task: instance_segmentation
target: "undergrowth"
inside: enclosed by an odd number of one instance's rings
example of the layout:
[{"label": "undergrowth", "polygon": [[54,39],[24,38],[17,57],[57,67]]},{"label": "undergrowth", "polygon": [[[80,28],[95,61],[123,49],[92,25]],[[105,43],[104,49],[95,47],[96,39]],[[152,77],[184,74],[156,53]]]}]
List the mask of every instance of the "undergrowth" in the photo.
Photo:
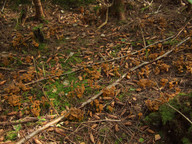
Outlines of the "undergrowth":
[{"label": "undergrowth", "polygon": [[[165,134],[161,136],[164,137],[168,135],[171,141],[175,143],[177,143],[190,144],[192,141],[191,135],[192,131],[192,126],[187,120],[187,119],[182,116],[168,105],[166,104],[164,104],[160,106],[159,111],[150,113],[149,115],[145,117],[145,122],[155,128],[162,132],[159,133],[163,133]],[[178,110],[188,118],[191,120],[192,118],[192,93],[184,94],[186,93],[180,93],[179,95],[174,98],[174,99],[169,101],[169,104]]]}]

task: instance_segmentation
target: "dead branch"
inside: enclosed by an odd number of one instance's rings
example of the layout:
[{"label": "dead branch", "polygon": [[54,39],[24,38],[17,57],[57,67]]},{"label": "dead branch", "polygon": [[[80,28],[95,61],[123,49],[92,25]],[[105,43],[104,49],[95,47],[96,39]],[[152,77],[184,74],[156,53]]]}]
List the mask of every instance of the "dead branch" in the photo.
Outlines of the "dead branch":
[{"label": "dead branch", "polygon": [[15,143],[18,144],[22,144],[29,140],[29,139],[33,137],[42,131],[55,124],[62,120],[65,116],[64,114],[63,116],[61,116],[52,121],[48,123],[42,127],[31,133],[23,138],[17,142]]},{"label": "dead branch", "polygon": [[[141,64],[130,69],[130,71],[129,71],[124,74],[118,79],[113,83],[106,87],[108,89],[109,89],[113,86],[116,86],[121,80],[125,78],[128,73],[133,71],[139,68],[144,66],[145,65],[152,63],[160,59],[161,59],[169,54],[174,51],[175,47],[176,48],[191,38],[189,37],[187,38],[181,42],[173,48],[164,54],[156,58],[155,60],[141,63]],[[80,108],[81,108],[88,104],[92,101],[99,97],[99,96],[103,94],[103,93],[102,89],[100,92],[89,99],[85,102],[81,104]]]},{"label": "dead branch", "polygon": [[106,17],[105,22],[100,25],[97,29],[96,32],[100,29],[107,24],[108,20],[108,14],[109,16],[108,12],[109,14],[109,8],[107,7],[106,13]]},{"label": "dead branch", "polygon": [[[26,117],[26,118],[15,121],[5,122],[0,122],[0,125],[6,126],[7,125],[14,125],[21,124],[29,122],[34,122],[40,120],[39,118],[35,117]],[[40,118],[42,119],[52,119],[56,117],[56,115],[47,115],[49,116],[44,116]]]},{"label": "dead branch", "polygon": [[97,28],[96,32],[100,29],[107,24],[109,16],[109,8],[114,4],[114,0],[113,0],[111,4],[107,6],[106,14],[106,18],[104,23],[103,23]]},{"label": "dead branch", "polygon": [[172,106],[168,103],[165,104],[167,105],[171,108],[177,112],[182,116],[191,124],[192,124],[192,121],[181,112],[174,107]]},{"label": "dead branch", "polygon": [[181,29],[172,40],[176,39],[182,32],[186,27],[192,19],[192,16],[189,20],[188,19],[186,23]]}]

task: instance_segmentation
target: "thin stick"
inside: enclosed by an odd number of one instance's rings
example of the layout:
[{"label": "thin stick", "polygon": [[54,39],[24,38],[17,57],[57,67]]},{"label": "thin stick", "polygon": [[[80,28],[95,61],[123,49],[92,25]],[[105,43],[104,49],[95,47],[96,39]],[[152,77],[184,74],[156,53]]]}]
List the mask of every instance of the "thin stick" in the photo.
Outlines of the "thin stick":
[{"label": "thin stick", "polygon": [[109,7],[110,7],[114,4],[114,0],[113,0],[111,4],[107,6],[106,14],[106,18],[104,23],[99,26],[96,31],[96,32],[100,29],[107,24],[109,15]]},{"label": "thin stick", "polygon": [[172,106],[168,103],[165,104],[167,105],[171,108],[177,112],[182,116],[191,124],[192,124],[192,121],[188,118],[182,113],[178,110]]},{"label": "thin stick", "polygon": [[181,33],[185,28],[192,19],[191,17],[186,23],[177,34],[172,40],[176,39]]},{"label": "thin stick", "polygon": [[42,127],[31,133],[17,142],[15,143],[18,144],[22,144],[29,140],[29,139],[33,137],[42,131],[46,129],[52,125],[56,124],[57,123],[62,120],[65,116],[64,114],[63,116],[61,116],[52,121],[48,123]]},{"label": "thin stick", "polygon": [[57,116],[55,115],[47,115],[49,116],[44,116],[40,118],[34,117],[26,117],[26,118],[15,121],[5,122],[0,122],[0,125],[7,126],[8,125],[12,125],[23,124],[24,123],[37,121],[41,119],[53,119],[53,118]]},{"label": "thin stick", "polygon": [[96,32],[100,29],[107,24],[108,21],[108,17],[109,9],[107,6],[106,17],[105,22],[103,23],[97,28]]},{"label": "thin stick", "polygon": [[2,5],[1,12],[3,13],[5,5],[6,5],[7,0],[4,0],[3,7]]},{"label": "thin stick", "polygon": [[121,122],[121,120],[115,119],[102,119],[100,120],[91,121],[81,122],[84,123],[90,123],[103,122]]}]

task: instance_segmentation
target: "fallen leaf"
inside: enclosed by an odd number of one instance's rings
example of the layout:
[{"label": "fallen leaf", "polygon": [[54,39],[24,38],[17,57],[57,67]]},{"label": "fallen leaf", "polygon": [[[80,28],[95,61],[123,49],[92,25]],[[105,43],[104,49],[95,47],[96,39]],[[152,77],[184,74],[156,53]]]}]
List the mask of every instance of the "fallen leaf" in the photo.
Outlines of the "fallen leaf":
[{"label": "fallen leaf", "polygon": [[33,138],[33,139],[35,143],[36,144],[42,144],[37,138]]},{"label": "fallen leaf", "polygon": [[78,76],[79,80],[82,81],[83,80],[82,76]]},{"label": "fallen leaf", "polygon": [[133,124],[129,121],[128,121],[123,124],[126,126],[131,126]]},{"label": "fallen leaf", "polygon": [[98,120],[100,119],[100,117],[96,115],[93,115],[94,118]]},{"label": "fallen leaf", "polygon": [[94,124],[90,127],[93,129],[95,129],[98,125],[99,124]]},{"label": "fallen leaf", "polygon": [[0,81],[0,85],[2,85],[6,83],[6,80],[2,81]]},{"label": "fallen leaf", "polygon": [[9,116],[17,115],[18,112],[14,111],[7,114]]},{"label": "fallen leaf", "polygon": [[161,136],[158,134],[156,134],[155,137],[155,141],[157,141],[161,139]]},{"label": "fallen leaf", "polygon": [[109,114],[107,114],[108,117],[116,119],[119,118],[117,116]]},{"label": "fallen leaf", "polygon": [[94,137],[92,133],[90,133],[90,139],[92,143],[95,143]]},{"label": "fallen leaf", "polygon": [[147,133],[148,132],[152,134],[156,133],[152,130],[150,129],[147,129]]},{"label": "fallen leaf", "polygon": [[143,89],[140,88],[137,88],[136,91],[139,92]]},{"label": "fallen leaf", "polygon": [[115,131],[118,132],[119,130],[118,124],[116,124],[115,127]]},{"label": "fallen leaf", "polygon": [[63,136],[66,136],[65,131],[63,129],[59,128],[55,128],[55,132]]}]

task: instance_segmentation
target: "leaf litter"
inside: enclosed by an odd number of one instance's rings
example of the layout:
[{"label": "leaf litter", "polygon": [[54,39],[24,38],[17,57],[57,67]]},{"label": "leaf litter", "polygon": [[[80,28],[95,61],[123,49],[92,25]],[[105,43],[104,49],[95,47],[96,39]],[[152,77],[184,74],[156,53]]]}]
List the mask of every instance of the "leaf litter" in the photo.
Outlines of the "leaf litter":
[{"label": "leaf litter", "polygon": [[[3,18],[2,24],[10,30],[4,34],[4,40],[2,45],[0,58],[1,64],[0,71],[1,98],[0,113],[1,113],[0,132],[5,133],[0,138],[0,142],[4,142],[9,134],[9,140],[20,143],[24,136],[30,139],[27,143],[33,141],[36,143],[42,142],[47,143],[53,139],[57,144],[63,136],[63,142],[70,143],[115,143],[116,141],[120,143],[130,143],[139,142],[141,139],[147,143],[151,143],[160,139],[160,135],[150,129],[141,129],[140,121],[148,110],[157,111],[162,104],[167,102],[182,92],[191,92],[191,84],[189,80],[192,73],[191,45],[192,41],[186,37],[192,37],[191,23],[185,27],[184,31],[177,35],[178,29],[184,25],[184,21],[178,21],[184,16],[175,17],[176,13],[169,12],[173,14],[168,17],[161,12],[159,18],[155,15],[142,14],[133,9],[134,14],[129,16],[136,23],[118,25],[112,19],[105,27],[96,32],[96,27],[79,18],[79,14],[69,11],[59,16],[60,20],[54,19],[49,23],[43,25],[42,29],[48,41],[45,45],[37,42],[32,35],[32,29],[39,26],[31,22],[27,23],[27,27],[21,29],[14,30],[11,20],[14,14],[6,14]],[[17,125],[22,124],[22,128],[16,131],[17,136],[10,140],[10,133],[6,133],[4,125]],[[56,119],[50,119],[45,116],[59,114]],[[50,129],[46,132],[42,131],[53,126],[53,134]],[[29,116],[33,118],[23,122],[21,121]],[[175,33],[170,39],[166,39],[171,33]],[[138,15],[140,19],[134,19],[134,15]],[[169,25],[170,21],[174,21],[173,26]],[[47,9],[47,12],[52,13],[52,9]],[[10,23],[11,27],[7,27],[6,23]],[[7,129],[13,131],[12,126]],[[46,135],[43,139],[41,134]],[[36,135],[34,139],[29,138]],[[24,123],[29,121],[29,125]],[[32,135],[25,135],[29,133]]]}]

